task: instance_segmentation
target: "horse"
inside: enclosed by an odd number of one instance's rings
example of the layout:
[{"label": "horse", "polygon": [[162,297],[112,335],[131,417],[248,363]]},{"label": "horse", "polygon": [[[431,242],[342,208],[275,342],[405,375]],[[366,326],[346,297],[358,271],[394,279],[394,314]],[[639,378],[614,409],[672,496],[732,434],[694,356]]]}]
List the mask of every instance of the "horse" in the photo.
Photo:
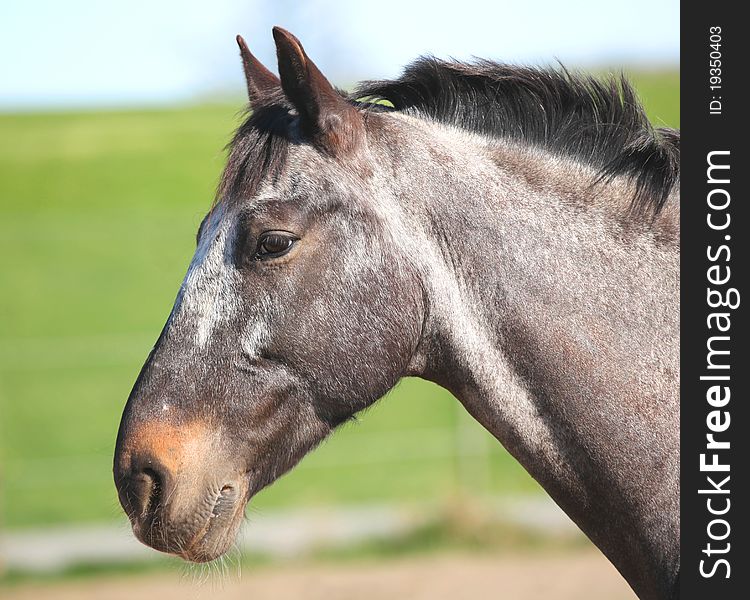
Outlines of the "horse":
[{"label": "horse", "polygon": [[170,314],[133,387],[122,416],[114,456],[114,477],[121,504],[139,541],[194,562],[214,560],[231,547],[251,497],[290,469],[337,427],[384,396],[404,376],[420,377],[445,387],[515,457],[618,569],[641,599],[675,597],[679,572],[679,131],[653,128],[625,76],[597,78],[559,68],[523,67],[487,61],[453,62],[425,56],[408,66],[399,79],[364,82],[350,95],[332,86],[291,32],[274,27],[279,76],[262,65],[238,36],[251,110],[231,141],[216,197],[197,232],[197,247]]}]

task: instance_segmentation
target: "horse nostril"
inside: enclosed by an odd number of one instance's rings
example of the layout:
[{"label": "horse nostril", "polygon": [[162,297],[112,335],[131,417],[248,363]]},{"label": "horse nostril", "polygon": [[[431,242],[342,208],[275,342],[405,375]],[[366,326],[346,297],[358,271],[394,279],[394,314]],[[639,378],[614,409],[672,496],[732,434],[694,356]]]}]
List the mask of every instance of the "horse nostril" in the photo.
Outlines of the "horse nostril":
[{"label": "horse nostril", "polygon": [[236,490],[234,485],[230,484],[224,484],[221,488],[217,498],[216,497],[212,511],[212,519],[222,514],[225,514],[232,509],[236,501]]},{"label": "horse nostril", "polygon": [[140,517],[146,517],[150,513],[153,515],[160,503],[163,490],[164,480],[154,468],[146,467],[142,469],[141,475],[147,483],[143,491],[143,496],[141,500],[141,510]]},{"label": "horse nostril", "polygon": [[142,462],[131,467],[130,471],[118,486],[123,505],[130,517],[135,521],[142,523],[154,517],[156,512],[160,508],[163,499],[167,476],[163,468],[149,459],[145,466]]}]

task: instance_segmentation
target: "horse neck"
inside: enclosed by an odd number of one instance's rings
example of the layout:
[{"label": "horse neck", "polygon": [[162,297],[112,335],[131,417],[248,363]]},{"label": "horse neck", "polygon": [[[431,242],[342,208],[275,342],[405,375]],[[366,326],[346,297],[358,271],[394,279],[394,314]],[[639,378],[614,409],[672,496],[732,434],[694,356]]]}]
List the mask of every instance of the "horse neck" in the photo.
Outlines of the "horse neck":
[{"label": "horse neck", "polygon": [[437,185],[429,194],[421,190],[421,225],[432,242],[432,251],[425,250],[425,282],[429,304],[422,345],[414,357],[413,373],[435,381],[452,391],[474,417],[496,436],[617,566],[638,593],[648,597],[650,590],[666,590],[678,560],[678,359],[678,258],[674,245],[663,240],[673,222],[642,226],[624,218],[632,188],[624,181],[590,188],[593,175],[587,169],[513,150],[474,148],[472,160],[461,163],[461,156],[423,171],[420,183]]}]

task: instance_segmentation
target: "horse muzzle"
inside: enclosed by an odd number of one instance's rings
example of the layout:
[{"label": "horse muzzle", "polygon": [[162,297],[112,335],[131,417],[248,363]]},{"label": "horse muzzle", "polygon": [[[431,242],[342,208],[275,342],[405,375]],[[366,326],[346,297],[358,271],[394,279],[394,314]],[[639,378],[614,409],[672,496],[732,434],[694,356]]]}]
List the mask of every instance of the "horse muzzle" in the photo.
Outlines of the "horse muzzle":
[{"label": "horse muzzle", "polygon": [[233,467],[206,437],[191,432],[190,436],[176,435],[160,428],[157,432],[140,431],[124,440],[124,444],[118,446],[115,457],[114,476],[120,502],[130,520],[135,536],[143,543],[157,550],[176,555],[193,562],[207,562],[224,554],[233,543],[242,520],[248,495],[248,480],[243,469]]}]

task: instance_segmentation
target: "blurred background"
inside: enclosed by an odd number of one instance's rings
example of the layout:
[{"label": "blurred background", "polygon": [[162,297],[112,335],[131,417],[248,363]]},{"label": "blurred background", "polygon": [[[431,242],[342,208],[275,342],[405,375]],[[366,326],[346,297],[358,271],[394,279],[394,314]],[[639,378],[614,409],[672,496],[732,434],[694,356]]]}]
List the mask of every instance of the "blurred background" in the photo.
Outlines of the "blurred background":
[{"label": "blurred background", "polygon": [[361,79],[392,77],[421,53],[469,60],[473,56],[519,63],[564,65],[600,73],[625,71],[632,78],[655,125],[679,127],[679,9],[677,0],[618,3],[572,0],[363,3],[334,0],[223,0],[3,1],[0,12],[0,594],[7,598],[120,597],[158,593],[165,597],[208,594],[219,584],[226,595],[284,598],[437,598],[493,596],[503,589],[507,597],[632,598],[625,583],[510,456],[442,388],[408,379],[356,422],[347,425],[289,474],[253,499],[237,552],[219,565],[189,568],[136,544],[118,506],[110,465],[120,414],[139,369],[167,317],[194,248],[195,231],[211,200],[225,157],[223,149],[240,120],[244,102],[244,82],[234,36],[241,32],[259,59],[276,69],[271,27],[278,23],[296,34],[329,80],[346,89]]}]

